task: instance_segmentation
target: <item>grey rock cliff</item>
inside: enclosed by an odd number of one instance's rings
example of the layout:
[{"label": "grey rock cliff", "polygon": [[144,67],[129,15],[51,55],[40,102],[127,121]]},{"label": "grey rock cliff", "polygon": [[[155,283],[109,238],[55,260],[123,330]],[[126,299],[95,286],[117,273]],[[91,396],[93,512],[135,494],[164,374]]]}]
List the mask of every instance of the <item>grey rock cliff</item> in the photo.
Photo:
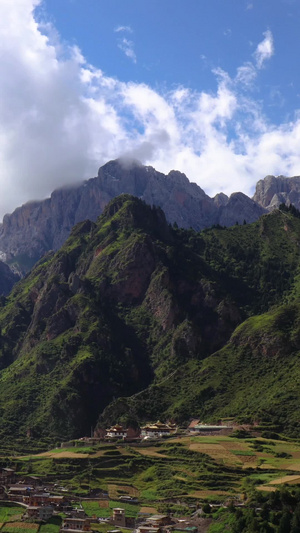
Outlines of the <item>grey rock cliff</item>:
[{"label": "grey rock cliff", "polygon": [[254,195],[253,200],[263,207],[270,211],[278,207],[282,202],[288,205],[293,204],[298,209],[300,209],[300,176],[296,176],[288,178],[283,176],[276,177],[268,174],[264,179],[259,181],[256,186],[256,190]]},{"label": "grey rock cliff", "polygon": [[213,199],[217,207],[225,206],[228,202],[229,199],[228,196],[223,193],[218,193]]},{"label": "grey rock cliff", "polygon": [[232,226],[237,222],[240,224],[244,222],[251,223],[256,220],[266,212],[264,208],[251,199],[241,192],[237,192],[232,194],[225,205],[221,205],[219,211],[219,224],[223,226]]},{"label": "grey rock cliff", "polygon": [[265,208],[241,193],[235,193],[229,198],[222,193],[211,199],[196,183],[191,183],[183,173],[173,170],[167,176],[151,167],[143,165],[137,161],[115,160],[107,163],[99,169],[98,176],[84,182],[78,186],[54,191],[48,199],[41,201],[28,203],[18,208],[11,214],[5,216],[0,227],[0,255],[11,263],[15,262],[16,268],[26,273],[46,251],[59,249],[69,235],[72,228],[75,224],[85,219],[96,220],[111,199],[123,193],[129,193],[142,199],[150,205],[158,205],[164,210],[167,219],[172,225],[175,221],[180,227],[200,230],[215,224],[230,225],[244,221],[251,222],[266,212]]}]

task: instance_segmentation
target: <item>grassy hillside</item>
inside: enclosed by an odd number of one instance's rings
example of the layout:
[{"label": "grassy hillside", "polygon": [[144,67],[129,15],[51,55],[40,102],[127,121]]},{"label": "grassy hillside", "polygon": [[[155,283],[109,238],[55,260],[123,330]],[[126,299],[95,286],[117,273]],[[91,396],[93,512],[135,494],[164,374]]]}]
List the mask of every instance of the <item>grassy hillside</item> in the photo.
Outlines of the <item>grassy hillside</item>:
[{"label": "grassy hillside", "polygon": [[[286,361],[292,370],[297,366],[300,219],[288,211],[277,211],[253,224],[224,229],[216,228],[199,233],[169,227],[161,209],[152,208],[135,198],[124,194],[110,203],[97,223],[83,222],[76,226],[66,244],[55,254],[50,253],[15,287],[8,298],[2,298],[0,310],[0,433],[1,437],[30,435],[64,439],[88,433],[105,407],[111,404],[101,421],[130,418],[140,421],[159,416],[171,416],[181,421],[196,415],[207,417],[229,416],[257,417],[260,393],[268,413],[278,412],[276,396],[281,390],[281,383],[274,378],[282,376],[282,390],[290,408],[296,401],[290,373],[285,373]],[[285,423],[294,423],[298,415],[289,410]],[[285,301],[284,307],[271,308]],[[266,355],[261,357],[263,342]],[[267,314],[255,316],[270,309]],[[293,389],[289,399],[287,391]]]},{"label": "grassy hillside", "polygon": [[250,318],[235,330],[229,343],[223,348],[202,361],[191,360],[162,382],[153,384],[144,391],[129,398],[121,398],[112,403],[103,413],[102,422],[108,422],[114,418],[125,422],[129,419],[148,420],[154,419],[162,411],[167,418],[174,418],[182,422],[192,417],[197,417],[211,421],[216,421],[221,418],[234,417],[236,421],[244,423],[257,423],[260,427],[274,431],[282,431],[295,437],[299,437],[300,433],[299,421],[300,417],[299,396],[300,380],[300,353],[299,338],[300,310],[294,303],[275,308],[267,314]]},{"label": "grassy hillside", "polygon": [[264,427],[285,432],[299,437],[300,334],[299,271],[299,215],[291,216],[291,210],[284,209],[263,217],[254,224],[226,229],[217,228],[193,235],[190,231],[189,242],[201,249],[201,255],[220,277],[225,286],[229,289],[243,316],[252,315],[256,312],[271,308],[269,312],[249,317],[234,331],[229,342],[221,349],[201,361],[193,359],[163,380],[157,380],[144,391],[135,396],[116,400],[104,411],[100,422],[104,423],[116,419],[126,422],[128,420],[151,420],[161,413],[166,417],[184,421],[192,416],[214,421],[224,417],[232,417],[242,422],[256,422]]}]

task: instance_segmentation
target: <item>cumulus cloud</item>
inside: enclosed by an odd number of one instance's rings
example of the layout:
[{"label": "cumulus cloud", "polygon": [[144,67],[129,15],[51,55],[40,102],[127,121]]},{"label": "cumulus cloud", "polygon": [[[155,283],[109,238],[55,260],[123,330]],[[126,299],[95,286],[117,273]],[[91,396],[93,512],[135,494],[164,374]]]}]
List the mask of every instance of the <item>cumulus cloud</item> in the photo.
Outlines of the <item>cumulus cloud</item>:
[{"label": "cumulus cloud", "polygon": [[216,69],[217,90],[213,92],[191,90],[183,86],[160,92],[145,84],[131,82],[127,83],[107,76],[99,69],[87,63],[81,51],[76,47],[68,47],[61,43],[55,29],[36,20],[35,8],[40,0],[0,0],[0,188],[0,215],[10,211],[22,203],[49,195],[54,188],[94,176],[99,166],[116,157],[135,157],[163,172],[175,169],[185,172],[190,179],[197,182],[208,194],[213,195],[221,190],[228,194],[239,189],[250,195],[256,181],[268,173],[294,175],[300,172],[300,112],[291,122],[276,126],[268,122],[259,103],[251,97],[253,85],[261,67],[273,51],[273,40],[267,31],[257,48],[255,58],[256,63],[246,62],[238,68],[235,76],[231,77],[221,69]]},{"label": "cumulus cloud", "polygon": [[264,34],[264,38],[258,45],[254,53],[254,57],[256,61],[256,64],[257,68],[261,69],[264,65],[265,61],[269,59],[273,56],[274,52],[274,45],[273,38],[272,34],[270,30],[267,30]]}]

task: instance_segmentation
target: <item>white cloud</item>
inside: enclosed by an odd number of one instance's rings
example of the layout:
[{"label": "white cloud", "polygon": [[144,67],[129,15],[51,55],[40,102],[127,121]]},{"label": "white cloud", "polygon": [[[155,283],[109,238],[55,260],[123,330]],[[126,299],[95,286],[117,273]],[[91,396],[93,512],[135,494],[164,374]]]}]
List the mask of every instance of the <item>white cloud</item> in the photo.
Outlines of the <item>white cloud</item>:
[{"label": "white cloud", "polygon": [[257,72],[254,66],[251,62],[247,62],[240,66],[237,70],[236,81],[244,85],[248,86],[248,87],[252,85],[257,76]]},{"label": "white cloud", "polygon": [[258,45],[254,53],[254,57],[256,61],[256,65],[260,70],[263,66],[266,60],[270,59],[273,56],[274,52],[274,45],[273,38],[272,34],[270,30],[267,30],[264,34],[264,38]]},{"label": "white cloud", "polygon": [[[136,54],[134,50],[134,44],[132,40],[130,40],[125,37],[122,37],[124,38],[118,40],[118,48],[130,59],[135,63],[137,62]],[[114,29],[114,32],[119,33],[133,33],[132,27],[128,26],[119,26]]]},{"label": "white cloud", "polygon": [[118,33],[120,32],[124,32],[133,33],[133,31],[131,27],[129,26],[119,26],[114,29],[114,32]]},{"label": "white cloud", "polygon": [[[39,26],[35,18],[34,9],[39,0],[0,0],[0,189],[0,211],[1,215],[28,200],[45,197],[56,187],[94,176],[98,167],[111,159],[124,155],[136,157],[146,164],[166,173],[175,168],[182,171],[211,195],[222,190],[228,194],[238,189],[249,194],[257,180],[268,174],[300,175],[300,113],[292,122],[275,127],[266,120],[260,103],[254,100],[249,92],[263,63],[273,52],[273,41],[270,33],[266,32],[264,40],[258,45],[256,55],[257,67],[248,61],[238,68],[236,76],[231,77],[221,69],[214,70],[218,85],[216,92],[194,91],[182,86],[161,93],[145,84],[123,82],[105,75],[100,69],[88,64],[78,48],[64,46],[51,26]],[[272,42],[271,49],[265,42]]]},{"label": "white cloud", "polygon": [[128,38],[124,38],[119,41],[118,46],[130,60],[131,59],[135,64],[137,60],[136,57],[136,55],[134,49],[134,45],[133,41],[126,39]]}]

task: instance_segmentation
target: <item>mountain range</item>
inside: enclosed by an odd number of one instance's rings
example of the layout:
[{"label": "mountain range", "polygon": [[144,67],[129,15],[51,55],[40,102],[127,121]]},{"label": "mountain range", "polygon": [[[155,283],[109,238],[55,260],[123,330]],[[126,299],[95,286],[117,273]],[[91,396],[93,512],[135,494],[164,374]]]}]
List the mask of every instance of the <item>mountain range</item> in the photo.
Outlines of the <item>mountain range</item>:
[{"label": "mountain range", "polygon": [[150,205],[160,206],[164,211],[168,222],[183,228],[193,228],[198,231],[214,225],[229,226],[245,222],[250,223],[256,220],[263,214],[279,206],[282,202],[300,207],[300,177],[289,178],[269,176],[258,182],[253,199],[240,192],[233,193],[229,198],[222,192],[211,199],[196,183],[191,183],[185,175],[173,169],[167,176],[148,166],[144,166],[137,161],[115,160],[106,164],[99,169],[98,176],[71,188],[66,188],[54,191],[50,198],[40,201],[30,202],[18,208],[11,214],[6,214],[0,227],[0,258],[10,265],[15,272],[23,275],[49,250],[58,250],[66,240],[75,224],[86,219],[96,221],[109,201],[123,193],[131,194],[142,199]]},{"label": "mountain range", "polygon": [[28,434],[36,438],[70,438],[89,433],[91,428],[119,421],[127,424],[162,418],[185,422],[193,416],[210,421],[231,416],[237,420],[257,423],[293,435],[299,432],[300,334],[300,213],[293,207],[282,206],[254,222],[225,228],[221,225],[200,232],[171,225],[160,207],[149,206],[142,200],[126,193],[110,201],[97,221],[78,222],[59,251],[47,252],[0,303],[0,435],[3,440]]}]

